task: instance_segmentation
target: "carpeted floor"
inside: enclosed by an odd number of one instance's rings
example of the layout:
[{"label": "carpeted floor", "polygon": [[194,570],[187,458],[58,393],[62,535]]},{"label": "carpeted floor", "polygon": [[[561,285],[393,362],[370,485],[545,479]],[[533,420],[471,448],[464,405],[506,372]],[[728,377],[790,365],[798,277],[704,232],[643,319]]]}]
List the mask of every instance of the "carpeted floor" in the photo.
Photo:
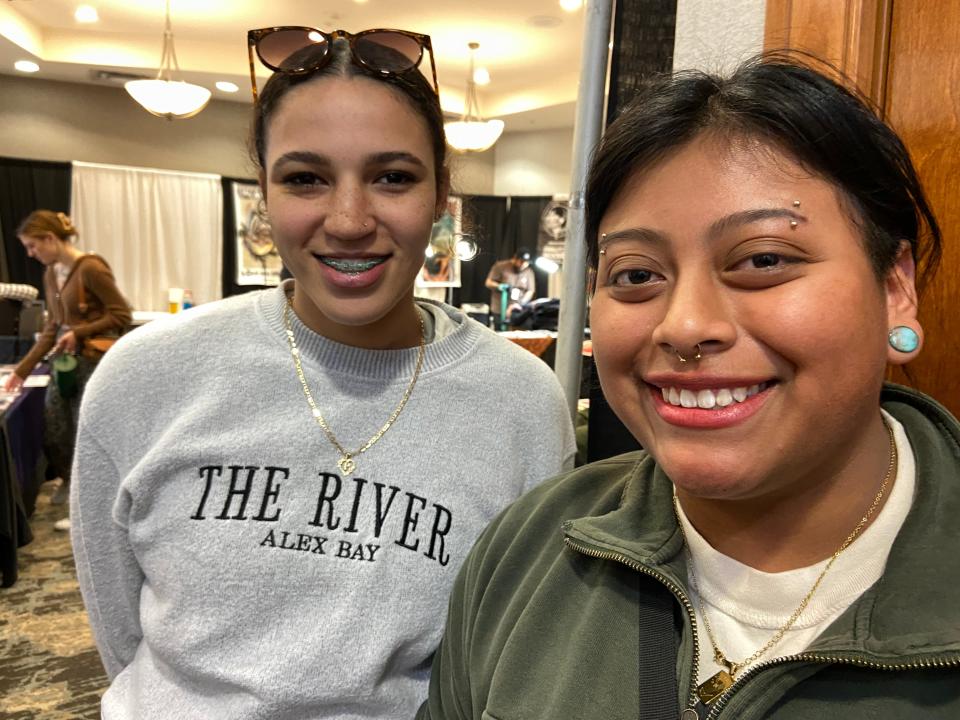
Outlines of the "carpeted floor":
[{"label": "carpeted floor", "polygon": [[47,482],[43,487],[30,523],[34,534],[34,541],[18,551],[19,578],[13,587],[0,590],[0,717],[9,720],[94,720],[100,717],[99,702],[107,681],[92,638],[77,582],[68,533],[54,530],[53,523],[67,514],[66,505],[52,506],[49,501],[56,484]]}]

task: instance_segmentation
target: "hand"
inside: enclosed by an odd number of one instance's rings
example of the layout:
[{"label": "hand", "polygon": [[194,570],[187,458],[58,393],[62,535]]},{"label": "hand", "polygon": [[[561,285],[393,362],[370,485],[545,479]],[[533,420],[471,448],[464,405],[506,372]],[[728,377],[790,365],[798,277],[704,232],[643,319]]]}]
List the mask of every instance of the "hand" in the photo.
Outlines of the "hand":
[{"label": "hand", "polygon": [[4,383],[4,391],[7,393],[15,393],[20,390],[24,382],[25,381],[12,371]]},{"label": "hand", "polygon": [[501,283],[497,286],[500,291],[509,290],[511,286],[507,283]]},{"label": "hand", "polygon": [[63,334],[57,342],[54,348],[54,352],[64,352],[72,354],[76,353],[77,349],[77,339],[74,332],[72,330]]}]

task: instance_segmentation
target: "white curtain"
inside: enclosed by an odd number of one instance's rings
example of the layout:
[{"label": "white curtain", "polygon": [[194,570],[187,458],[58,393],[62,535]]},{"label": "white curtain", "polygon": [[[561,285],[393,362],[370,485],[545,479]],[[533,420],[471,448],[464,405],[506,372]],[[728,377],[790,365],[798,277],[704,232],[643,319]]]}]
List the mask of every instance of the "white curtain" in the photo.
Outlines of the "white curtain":
[{"label": "white curtain", "polygon": [[130,167],[74,162],[72,172],[72,218],[80,234],[78,244],[81,249],[101,254],[112,267],[120,289],[136,311],[166,311],[170,287],[190,289],[195,305],[220,298],[223,236],[223,202],[220,175],[176,172]]}]

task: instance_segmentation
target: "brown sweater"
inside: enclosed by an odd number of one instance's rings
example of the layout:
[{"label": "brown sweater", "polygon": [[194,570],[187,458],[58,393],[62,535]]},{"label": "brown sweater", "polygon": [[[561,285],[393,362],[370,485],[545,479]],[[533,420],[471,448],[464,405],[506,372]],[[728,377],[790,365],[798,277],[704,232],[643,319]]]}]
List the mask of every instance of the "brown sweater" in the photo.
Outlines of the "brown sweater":
[{"label": "brown sweater", "polygon": [[[26,378],[37,364],[55,345],[59,328],[63,325],[69,326],[77,338],[79,351],[83,356],[97,360],[102,353],[85,346],[84,339],[100,336],[115,336],[131,323],[132,315],[128,303],[118,289],[109,265],[97,255],[89,254],[77,259],[65,281],[62,289],[58,289],[53,265],[48,267],[44,276],[45,294],[48,312],[47,319],[37,341],[15,369],[15,373],[22,378]],[[80,306],[79,287],[83,285],[85,306]]]}]

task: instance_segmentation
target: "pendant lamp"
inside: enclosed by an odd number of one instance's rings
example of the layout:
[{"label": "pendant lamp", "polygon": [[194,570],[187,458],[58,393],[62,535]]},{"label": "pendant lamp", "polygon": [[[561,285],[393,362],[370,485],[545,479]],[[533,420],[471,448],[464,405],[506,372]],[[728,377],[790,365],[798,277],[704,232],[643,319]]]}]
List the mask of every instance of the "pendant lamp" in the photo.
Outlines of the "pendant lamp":
[{"label": "pendant lamp", "polygon": [[470,42],[468,46],[470,50],[470,64],[467,82],[464,113],[459,121],[445,123],[445,131],[449,145],[456,150],[463,152],[479,152],[489,149],[497,140],[503,132],[504,124],[502,120],[494,120],[484,121],[480,115],[474,78],[474,67],[475,53],[479,46],[478,42]]},{"label": "pendant lamp", "polygon": [[152,114],[169,120],[190,118],[200,112],[207,104],[211,96],[211,91],[201,86],[173,79],[173,68],[179,76],[180,70],[176,56],[170,14],[170,0],[166,0],[166,11],[162,55],[156,79],[146,80],[135,80],[127,82],[124,87],[137,103]]}]

